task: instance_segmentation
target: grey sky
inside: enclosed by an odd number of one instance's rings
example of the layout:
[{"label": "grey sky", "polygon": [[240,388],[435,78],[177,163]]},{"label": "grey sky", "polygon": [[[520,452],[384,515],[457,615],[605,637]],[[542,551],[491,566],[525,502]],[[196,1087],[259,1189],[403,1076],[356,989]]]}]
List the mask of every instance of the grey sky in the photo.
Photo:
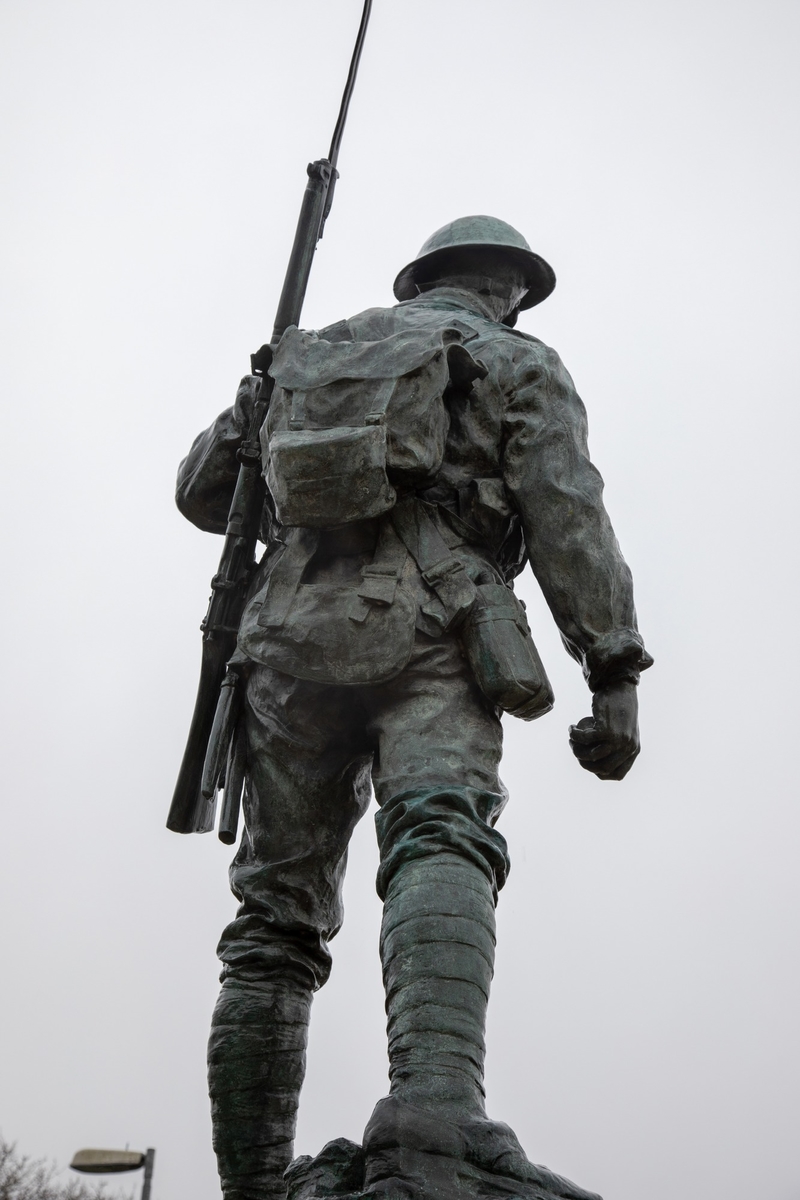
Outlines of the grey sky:
[{"label": "grey sky", "polygon": [[[555,295],[520,324],[559,350],[589,407],[592,454],[607,480],[607,504],[636,581],[641,626],[657,664],[641,683],[643,754],[624,784],[602,783],[579,770],[567,747],[566,726],[588,712],[588,694],[529,578],[521,586],[557,697],[556,712],[534,726],[508,721],[504,776],[513,796],[502,822],[515,866],[499,907],[499,954],[489,1033],[488,1089],[492,1114],[513,1124],[532,1158],[620,1200],[798,1199],[799,1034],[797,727],[798,181],[798,4],[773,0],[673,0],[671,5],[617,0],[378,0],[341,156],[336,203],[313,273],[303,322],[312,327],[391,299],[391,280],[431,231],[459,214],[490,212],[518,226],[560,277]],[[163,827],[196,687],[200,622],[220,545],[182,520],[171,501],[175,468],[196,433],[231,401],[249,354],[268,336],[309,160],[325,154],[360,10],[359,0],[117,0],[6,0],[1,6],[3,333],[5,811],[1,855],[0,1129],[28,1151],[67,1160],[79,1145],[158,1147],[154,1200],[218,1198],[204,1085],[204,1043],[216,989],[215,939],[234,908],[225,883],[229,852],[213,838],[178,838]],[[332,1136],[357,1137],[386,1084],[373,829],[368,816],[356,834],[332,980],[316,1002],[297,1151],[314,1152]]]}]

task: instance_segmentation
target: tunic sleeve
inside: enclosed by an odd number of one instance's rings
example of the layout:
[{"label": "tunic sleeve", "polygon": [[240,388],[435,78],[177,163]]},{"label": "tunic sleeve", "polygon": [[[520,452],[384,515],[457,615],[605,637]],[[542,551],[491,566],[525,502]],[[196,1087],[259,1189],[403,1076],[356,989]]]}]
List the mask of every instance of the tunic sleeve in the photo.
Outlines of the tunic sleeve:
[{"label": "tunic sleeve", "polygon": [[586,412],[570,377],[556,353],[539,344],[516,355],[506,399],[503,471],[506,486],[520,514],[531,565],[570,654],[581,663],[591,690],[618,679],[638,680],[639,672],[652,664],[637,630],[631,574],[623,558],[602,501],[603,481],[588,454]]},{"label": "tunic sleeve", "polygon": [[176,503],[182,514],[195,525],[207,532],[224,534],[239,469],[237,452],[247,433],[254,397],[256,380],[250,375],[241,381],[233,407],[224,411],[211,426],[196,438],[188,454],[179,466],[176,489]]}]

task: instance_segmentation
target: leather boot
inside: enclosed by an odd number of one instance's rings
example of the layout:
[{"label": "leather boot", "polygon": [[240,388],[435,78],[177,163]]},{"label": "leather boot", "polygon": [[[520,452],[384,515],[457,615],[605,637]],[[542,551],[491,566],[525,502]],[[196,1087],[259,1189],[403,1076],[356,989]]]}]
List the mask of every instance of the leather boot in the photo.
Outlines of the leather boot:
[{"label": "leather boot", "polygon": [[208,1067],[214,1144],[224,1200],[286,1200],[284,1172],[292,1159],[298,1101],[304,1075],[311,991],[293,980],[260,983],[230,979],[225,980],[214,1012],[208,1052]]}]

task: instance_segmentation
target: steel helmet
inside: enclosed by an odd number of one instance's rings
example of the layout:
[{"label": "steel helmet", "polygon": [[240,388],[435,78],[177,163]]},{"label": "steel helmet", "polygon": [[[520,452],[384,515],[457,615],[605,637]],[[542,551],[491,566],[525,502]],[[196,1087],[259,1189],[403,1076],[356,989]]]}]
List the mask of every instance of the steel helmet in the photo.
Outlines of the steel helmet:
[{"label": "steel helmet", "polygon": [[440,262],[452,260],[454,252],[463,252],[464,258],[468,259],[470,251],[489,247],[502,251],[504,256],[524,271],[528,290],[520,305],[521,310],[530,308],[544,300],[554,289],[556,282],[554,271],[546,261],[532,251],[523,236],[510,225],[496,218],[482,215],[459,218],[445,225],[430,236],[421,248],[416,258],[401,271],[394,282],[394,295],[400,302],[417,296],[417,281],[421,279],[430,280]]}]

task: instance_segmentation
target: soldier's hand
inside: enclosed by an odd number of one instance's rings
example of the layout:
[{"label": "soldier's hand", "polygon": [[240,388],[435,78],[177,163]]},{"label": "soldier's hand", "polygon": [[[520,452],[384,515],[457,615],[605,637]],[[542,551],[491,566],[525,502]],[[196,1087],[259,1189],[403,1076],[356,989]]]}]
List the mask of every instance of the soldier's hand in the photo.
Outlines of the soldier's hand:
[{"label": "soldier's hand", "polygon": [[570,741],[573,752],[583,768],[595,774],[601,779],[620,780],[627,774],[640,750],[638,723],[638,698],[635,684],[625,682],[610,685],[597,691],[593,698],[593,715],[583,719],[570,728]]}]

